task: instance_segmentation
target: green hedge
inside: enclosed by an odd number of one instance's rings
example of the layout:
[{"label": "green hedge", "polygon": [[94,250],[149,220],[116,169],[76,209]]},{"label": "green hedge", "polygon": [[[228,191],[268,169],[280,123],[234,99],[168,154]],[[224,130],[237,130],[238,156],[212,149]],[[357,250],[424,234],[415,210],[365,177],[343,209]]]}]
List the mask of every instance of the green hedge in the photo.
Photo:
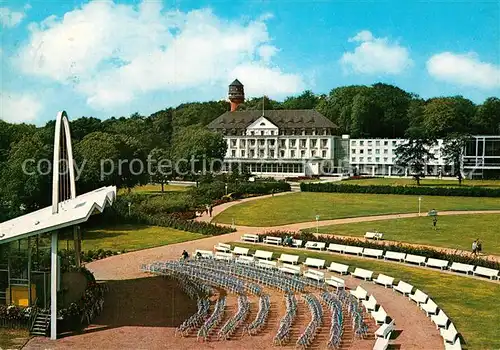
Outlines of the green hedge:
[{"label": "green hedge", "polygon": [[365,186],[361,185],[326,183],[300,183],[301,191],[306,192],[319,192],[342,193],[355,193],[378,194],[412,195],[448,196],[479,197],[500,197],[500,189],[485,188],[477,186],[469,187],[438,187],[416,186],[397,186],[375,185],[369,185]]},{"label": "green hedge", "polygon": [[427,258],[432,258],[473,265],[485,267],[500,270],[500,263],[493,260],[489,260],[466,254],[457,249],[453,255],[445,251],[422,247],[415,247],[399,243],[398,244],[383,242],[378,243],[349,238],[343,238],[331,236],[320,236],[318,237],[311,233],[305,232],[300,233],[284,231],[270,231],[265,233],[259,234],[259,240],[262,242],[265,236],[271,236],[284,238],[286,236],[292,236],[296,239],[301,239],[305,242],[310,241],[325,242],[327,245],[331,243],[353,246],[357,246],[365,248],[382,249],[386,251],[392,251],[423,256]]},{"label": "green hedge", "polygon": [[228,184],[228,193],[232,193],[241,195],[248,194],[256,194],[261,195],[282,192],[287,192],[291,190],[291,185],[283,181],[276,181],[274,182],[245,182]]}]

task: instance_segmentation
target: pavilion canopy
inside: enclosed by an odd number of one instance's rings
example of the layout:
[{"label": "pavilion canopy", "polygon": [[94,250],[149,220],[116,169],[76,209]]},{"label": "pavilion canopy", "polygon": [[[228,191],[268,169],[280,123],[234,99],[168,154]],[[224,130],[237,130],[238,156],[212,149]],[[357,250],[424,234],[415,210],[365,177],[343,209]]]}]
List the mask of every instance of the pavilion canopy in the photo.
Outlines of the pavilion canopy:
[{"label": "pavilion canopy", "polygon": [[39,234],[49,232],[86,222],[91,215],[95,213],[102,213],[107,206],[111,206],[116,197],[116,187],[113,186],[109,187],[105,187],[86,193],[69,200],[59,203],[59,211],[56,215],[52,213],[52,207],[48,207],[13,219],[0,224],[0,244],[6,243]]}]

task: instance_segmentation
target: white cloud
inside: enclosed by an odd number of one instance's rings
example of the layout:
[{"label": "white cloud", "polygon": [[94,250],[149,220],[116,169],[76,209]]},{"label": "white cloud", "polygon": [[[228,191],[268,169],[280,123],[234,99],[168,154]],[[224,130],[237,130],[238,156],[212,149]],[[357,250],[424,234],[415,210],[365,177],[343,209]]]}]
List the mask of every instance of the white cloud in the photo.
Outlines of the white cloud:
[{"label": "white cloud", "polygon": [[[12,28],[18,25],[25,18],[25,14],[26,13],[22,12],[13,11],[6,7],[0,7],[0,22],[3,28]],[[29,10],[26,7],[25,10]]]},{"label": "white cloud", "polygon": [[34,95],[28,94],[22,94],[6,92],[0,92],[0,119],[14,123],[33,122],[37,119],[38,115],[42,109],[42,104],[36,99]]},{"label": "white cloud", "polygon": [[[87,102],[91,107],[104,109],[130,102],[144,94],[160,91],[178,91],[210,85],[221,89],[234,79],[233,72],[243,72],[239,77],[248,90],[263,91],[270,88],[267,76],[273,76],[272,89],[276,96],[301,91],[304,87],[300,75],[286,74],[272,65],[271,60],[278,49],[271,45],[265,21],[271,16],[267,14],[256,20],[247,22],[226,21],[216,17],[210,10],[197,10],[185,13],[177,11],[163,11],[161,3],[144,2],[137,6],[95,1],[65,14],[63,18],[50,17],[30,28],[30,42],[21,48],[16,60],[24,73],[51,79],[65,85],[74,85],[76,90],[87,98]],[[247,71],[258,71],[262,79],[245,78]]]},{"label": "white cloud", "polygon": [[500,66],[480,61],[478,55],[474,53],[462,54],[456,54],[449,52],[444,52],[432,56],[427,62],[427,71],[435,79],[450,83],[466,86],[487,89],[491,89],[500,87]]},{"label": "white cloud", "polygon": [[408,49],[396,43],[392,43],[386,38],[376,38],[370,31],[364,30],[348,40],[351,42],[360,42],[353,52],[345,52],[340,60],[340,62],[347,71],[351,71],[355,73],[368,74],[399,74],[412,65]]}]

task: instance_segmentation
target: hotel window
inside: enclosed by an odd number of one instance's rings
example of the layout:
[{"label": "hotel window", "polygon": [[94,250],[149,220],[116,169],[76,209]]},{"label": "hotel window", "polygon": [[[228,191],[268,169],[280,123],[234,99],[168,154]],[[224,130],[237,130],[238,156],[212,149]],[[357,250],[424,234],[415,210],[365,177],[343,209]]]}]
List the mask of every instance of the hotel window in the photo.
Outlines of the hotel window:
[{"label": "hotel window", "polygon": [[392,145],[393,147],[396,146],[396,141],[392,141]]},{"label": "hotel window", "polygon": [[323,130],[323,135],[327,135],[328,134],[328,130],[326,129]]},{"label": "hotel window", "polygon": [[367,161],[370,162],[372,161],[372,157],[368,157]]},{"label": "hotel window", "polygon": [[254,158],[255,156],[255,151],[254,150],[250,150],[250,158]]},{"label": "hotel window", "polygon": [[380,149],[376,149],[375,152],[375,154],[380,154]]},{"label": "hotel window", "polygon": [[240,154],[241,152],[241,157],[244,158],[245,156],[245,150],[241,150]]},{"label": "hotel window", "polygon": [[364,161],[364,157],[360,157],[359,160],[359,162],[363,162]]},{"label": "hotel window", "polygon": [[305,139],[301,139],[300,142],[300,147],[305,148],[306,146],[306,141]]},{"label": "hotel window", "polygon": [[384,162],[387,162],[388,160],[388,158],[386,157],[384,157]]},{"label": "hotel window", "polygon": [[293,150],[291,150],[291,158],[294,158],[295,156],[295,151]]},{"label": "hotel window", "polygon": [[305,156],[305,150],[301,150],[301,158],[304,158]]},{"label": "hotel window", "polygon": [[261,135],[265,135],[265,131],[261,131],[260,134]]},{"label": "hotel window", "polygon": [[240,147],[245,147],[246,143],[246,140],[240,140]]},{"label": "hotel window", "polygon": [[311,139],[311,147],[314,148],[316,147],[317,140],[313,139],[312,141]]},{"label": "hotel window", "polygon": [[264,150],[259,150],[259,157],[262,158],[264,157]]},{"label": "hotel window", "polygon": [[368,149],[368,154],[371,155],[372,153],[372,149]]},{"label": "hotel window", "polygon": [[275,154],[274,150],[270,150],[270,157],[273,158],[274,158]]},{"label": "hotel window", "polygon": [[231,152],[232,156],[232,157],[236,157],[236,150],[232,150],[232,154]]},{"label": "hotel window", "polygon": [[384,141],[384,146],[388,146],[388,141]]},{"label": "hotel window", "polygon": [[356,162],[356,157],[352,157],[351,160],[352,162]]},{"label": "hotel window", "polygon": [[375,160],[375,162],[378,162],[376,163],[380,162],[380,158],[378,157],[376,157]]},{"label": "hotel window", "polygon": [[322,141],[321,139],[322,147],[326,148],[328,143],[328,140],[327,139],[323,139]]},{"label": "hotel window", "polygon": [[304,129],[302,129],[301,133],[302,135],[306,135],[306,130]]},{"label": "hotel window", "polygon": [[360,149],[359,152],[360,154],[364,154],[364,150],[362,149]]},{"label": "hotel window", "polygon": [[236,147],[236,140],[234,139],[232,140],[231,141],[231,147]]},{"label": "hotel window", "polygon": [[282,150],[280,152],[280,157],[283,158],[285,157],[285,152],[286,151]]},{"label": "hotel window", "polygon": [[380,146],[380,141],[376,141],[376,146]]},{"label": "hotel window", "polygon": [[353,140],[351,143],[352,146],[356,146],[356,141]]},{"label": "hotel window", "polygon": [[322,158],[326,158],[327,156],[327,152],[323,150],[322,153]]},{"label": "hotel window", "polygon": [[270,145],[273,146],[275,145],[275,140],[269,140]]},{"label": "hotel window", "polygon": [[274,131],[271,130],[270,133],[272,135],[274,135]]},{"label": "hotel window", "polygon": [[290,145],[291,147],[295,147],[296,140],[295,139],[291,139],[293,140],[290,140]]},{"label": "hotel window", "polygon": [[362,139],[360,142],[360,146],[363,146],[364,145],[364,141]]},{"label": "hotel window", "polygon": [[316,156],[316,152],[317,151],[313,150],[311,152],[311,157],[315,157]]},{"label": "hotel window", "polygon": [[255,133],[254,131],[250,131],[250,133],[252,136],[256,134]]},{"label": "hotel window", "polygon": [[388,150],[386,149],[384,149],[384,154],[388,154]]},{"label": "hotel window", "polygon": [[260,140],[259,141],[259,145],[264,146],[265,145],[265,141],[266,140],[262,139]]},{"label": "hotel window", "polygon": [[351,153],[354,154],[356,154],[356,149],[352,149]]},{"label": "hotel window", "polygon": [[372,146],[372,141],[368,141],[368,146]]}]

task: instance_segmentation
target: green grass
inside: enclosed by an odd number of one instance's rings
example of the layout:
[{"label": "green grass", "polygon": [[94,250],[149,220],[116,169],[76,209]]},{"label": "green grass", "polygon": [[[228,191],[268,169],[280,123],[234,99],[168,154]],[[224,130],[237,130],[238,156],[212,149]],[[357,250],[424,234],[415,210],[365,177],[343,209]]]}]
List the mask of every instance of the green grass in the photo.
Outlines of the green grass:
[{"label": "green grass", "polygon": [[20,349],[25,344],[29,337],[29,333],[27,330],[19,329],[11,329],[1,328],[0,335],[0,349]]},{"label": "green grass", "polygon": [[[416,185],[416,181],[411,178],[371,178],[367,179],[345,180],[340,183],[345,184],[368,185],[388,185],[392,186],[403,185]],[[457,179],[421,179],[421,186],[439,186],[448,187],[459,186]],[[500,187],[500,180],[463,180],[462,186],[469,186],[492,187]]]},{"label": "green grass", "polygon": [[[311,257],[325,259],[328,265],[333,261],[371,270],[377,273],[388,274],[396,279],[396,283],[402,279],[429,294],[446,313],[455,324],[459,333],[463,335],[469,349],[500,349],[500,334],[498,326],[500,322],[500,284],[442,273],[431,270],[418,268],[396,263],[386,262],[322,253],[292,249],[268,247],[264,250],[280,253],[286,253],[300,255],[300,261],[304,261],[306,257]],[[256,245],[233,242],[232,245],[255,249]],[[354,271],[352,266],[349,271]]]},{"label": "green grass", "polygon": [[[236,225],[255,226],[274,226],[302,222],[314,221],[316,215],[320,215],[320,220],[398,213],[418,212],[418,196],[396,195],[362,194],[319,193],[311,192],[301,192],[251,201],[230,207],[215,217],[215,222],[231,224],[233,217]],[[460,197],[422,196],[421,209],[423,213],[435,208],[439,211],[446,210],[479,210],[500,209],[500,198]]]},{"label": "green grass", "polygon": [[[338,235],[353,236],[364,236],[365,232],[377,230],[384,233],[384,239],[389,240],[466,250],[470,250],[472,242],[479,237],[483,244],[483,252],[486,254],[495,254],[500,255],[500,214],[483,214],[479,215],[438,216],[437,230],[433,230],[431,218],[427,217],[411,218],[377,221],[325,226],[319,228],[319,233],[326,233]],[[316,232],[316,229],[308,229],[309,232]]]},{"label": "green grass", "polygon": [[[130,190],[133,193],[148,194],[152,194],[161,193],[161,185],[159,184],[149,184],[147,185],[137,186]],[[186,191],[191,188],[190,186],[170,185],[164,185],[164,191],[166,192],[181,191]],[[120,189],[119,194],[123,194],[127,193],[127,189]]]},{"label": "green grass", "polygon": [[[199,239],[206,236],[200,234],[187,232],[169,228],[153,226],[137,225],[122,225],[120,226],[89,230],[82,232],[82,251],[101,249],[117,251],[124,250],[128,251],[144,249],[159,246],[177,243]],[[65,241],[60,243],[65,245]]]}]

